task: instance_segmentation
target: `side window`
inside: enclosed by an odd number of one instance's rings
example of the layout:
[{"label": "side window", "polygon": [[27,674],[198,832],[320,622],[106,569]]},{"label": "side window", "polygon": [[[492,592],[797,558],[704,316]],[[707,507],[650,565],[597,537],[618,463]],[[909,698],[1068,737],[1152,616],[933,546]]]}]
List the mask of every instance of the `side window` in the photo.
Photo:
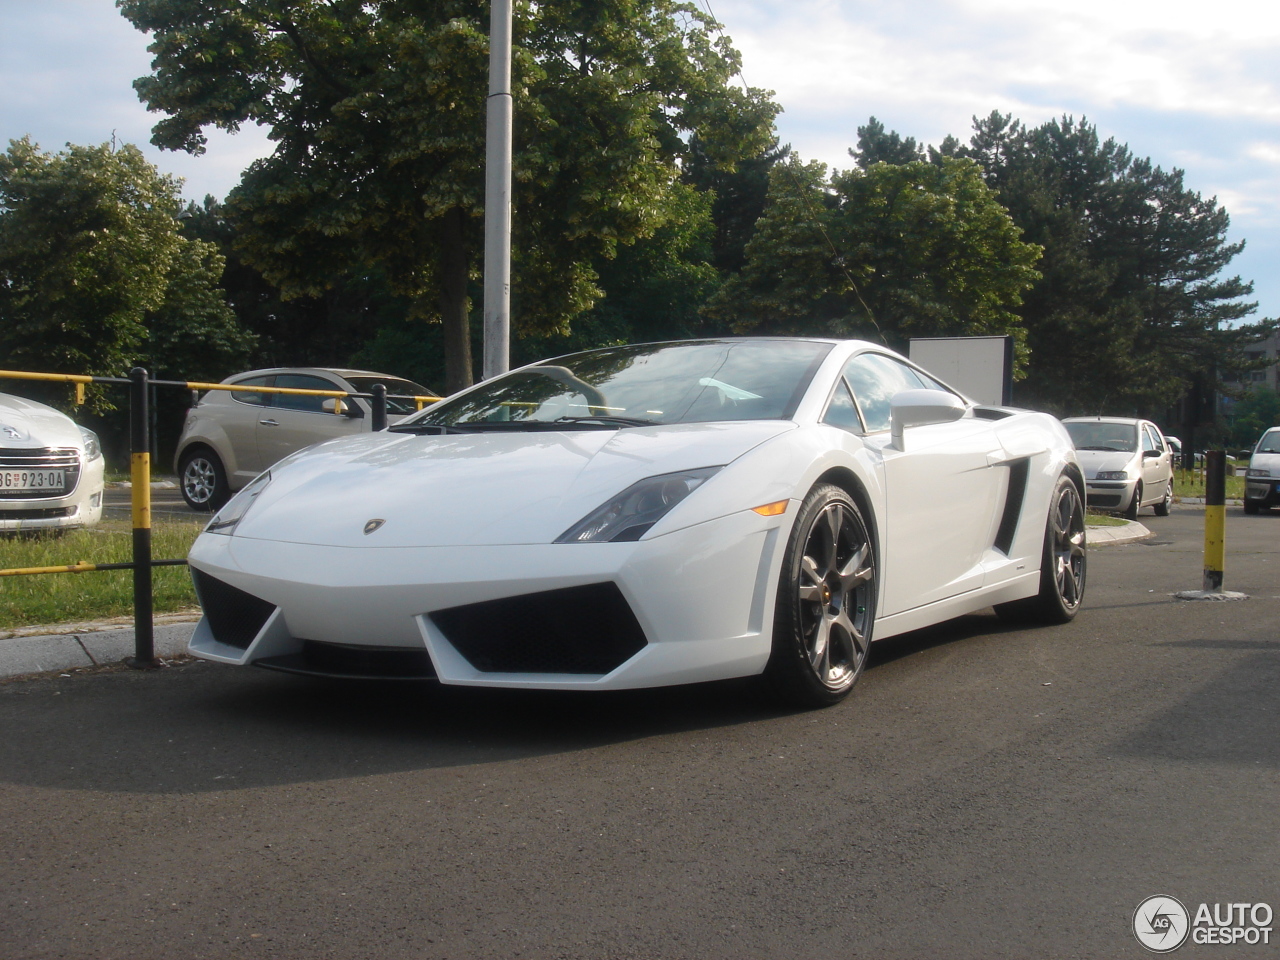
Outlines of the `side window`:
[{"label": "side window", "polygon": [[844,373],[865,419],[867,432],[876,432],[891,429],[891,399],[895,394],[904,390],[934,388],[934,384],[927,384],[909,367],[887,356],[871,353],[857,355],[847,364]]},{"label": "side window", "polygon": [[854,432],[861,433],[863,429],[859,415],[848,386],[842,378],[838,383],[830,401],[823,419],[824,423]]},{"label": "side window", "polygon": [[[323,378],[308,375],[289,374],[277,376],[275,386],[283,388],[314,390],[338,390],[337,385]],[[316,413],[324,413],[323,404],[326,398],[319,396],[279,394],[274,396],[277,408]]]},{"label": "side window", "polygon": [[1144,451],[1155,451],[1162,452],[1162,444],[1154,436],[1149,426],[1144,425],[1142,429]]},{"label": "side window", "polygon": [[[242,403],[260,406],[271,406],[271,394],[237,390],[229,392],[233,400]],[[256,386],[269,387],[273,385],[274,376],[262,376],[235,382],[237,386]]]}]

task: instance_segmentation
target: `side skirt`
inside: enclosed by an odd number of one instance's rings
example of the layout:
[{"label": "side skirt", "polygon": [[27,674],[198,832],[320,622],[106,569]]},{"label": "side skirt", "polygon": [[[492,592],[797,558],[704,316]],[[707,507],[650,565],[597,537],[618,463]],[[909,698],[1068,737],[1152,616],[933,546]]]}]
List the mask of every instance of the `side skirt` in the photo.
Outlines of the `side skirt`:
[{"label": "side skirt", "polygon": [[916,608],[877,619],[873,633],[873,640],[879,640],[929,626],[997,604],[1032,596],[1039,592],[1040,572],[1038,568],[989,588],[981,588]]}]

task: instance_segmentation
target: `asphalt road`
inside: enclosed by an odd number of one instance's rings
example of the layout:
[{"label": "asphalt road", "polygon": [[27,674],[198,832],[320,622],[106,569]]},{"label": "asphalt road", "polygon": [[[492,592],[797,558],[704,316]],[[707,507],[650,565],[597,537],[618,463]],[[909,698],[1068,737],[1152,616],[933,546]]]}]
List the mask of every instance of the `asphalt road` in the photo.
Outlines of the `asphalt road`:
[{"label": "asphalt road", "polygon": [[[1129,925],[1140,900],[1165,893],[1189,905],[1264,901],[1280,912],[1280,713],[1280,513],[1253,518],[1229,511],[1227,587],[1252,596],[1238,603],[1177,602],[1169,594],[1201,586],[1202,513],[1178,506],[1169,519],[1142,519],[1158,536],[1151,542],[1091,550],[1087,609],[1068,627],[1013,631],[987,613],[881,643],[854,697],[825,712],[779,712],[742,682],[605,696],[484,692],[417,686],[348,686],[195,663],[154,673],[117,672],[0,684],[0,957],[681,958],[1143,958]],[[1177,957],[1280,957],[1280,948],[1186,944]]]},{"label": "asphalt road", "polygon": [[[151,492],[151,509],[153,515],[169,515],[195,518],[208,515],[195,512],[185,503],[179,490],[175,487],[170,489],[162,488],[153,488]],[[105,492],[104,512],[108,519],[128,518],[131,514],[131,489],[122,487],[109,487]]]}]

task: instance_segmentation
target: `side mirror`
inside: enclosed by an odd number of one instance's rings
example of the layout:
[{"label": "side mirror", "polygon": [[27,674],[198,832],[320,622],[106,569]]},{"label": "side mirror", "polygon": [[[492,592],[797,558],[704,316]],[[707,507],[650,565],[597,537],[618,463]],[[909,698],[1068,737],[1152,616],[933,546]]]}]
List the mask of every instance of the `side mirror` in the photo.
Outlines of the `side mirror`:
[{"label": "side mirror", "polygon": [[956,421],[964,416],[967,408],[964,402],[953,394],[937,390],[917,389],[902,391],[894,395],[891,400],[891,433],[893,445],[898,449],[904,449],[904,430],[909,427]]},{"label": "side mirror", "polygon": [[1156,458],[1161,456],[1163,452],[1156,450],[1143,450],[1143,458]]},{"label": "side mirror", "polygon": [[338,398],[324,398],[322,405],[322,410],[327,413],[354,418],[363,418],[363,411],[357,404]]}]

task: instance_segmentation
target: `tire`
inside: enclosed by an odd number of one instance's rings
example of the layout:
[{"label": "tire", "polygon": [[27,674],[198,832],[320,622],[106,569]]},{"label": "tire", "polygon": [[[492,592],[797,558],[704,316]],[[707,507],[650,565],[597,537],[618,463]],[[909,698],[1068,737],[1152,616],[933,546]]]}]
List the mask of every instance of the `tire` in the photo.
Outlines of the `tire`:
[{"label": "tire", "polygon": [[1165,517],[1169,515],[1173,497],[1173,481],[1171,477],[1167,484],[1165,494],[1161,501],[1155,504],[1153,508],[1156,516]]},{"label": "tire", "polygon": [[1002,619],[1013,622],[1051,624],[1059,624],[1071,621],[1078,611],[1084,595],[1087,567],[1087,554],[1085,548],[1085,509],[1078,490],[1071,478],[1064,474],[1059,478],[1055,487],[1047,520],[1041,565],[1040,588],[1036,596],[996,605],[995,610]]},{"label": "tire", "polygon": [[206,447],[196,447],[184,453],[179,464],[179,481],[183,498],[193,510],[211,512],[221,507],[230,497],[230,490],[223,464],[217,455]]},{"label": "tire", "polygon": [[1245,514],[1252,515],[1256,515],[1260,513],[1261,506],[1259,502],[1255,500],[1250,501],[1247,497],[1243,499],[1243,509]]},{"label": "tire", "polygon": [[840,703],[850,692],[866,666],[875,614],[878,583],[874,548],[861,510],[842,488],[823,483],[812,490],[801,505],[786,547],[778,588],[772,651],[763,675],[778,695],[790,705],[808,708],[825,707]]},{"label": "tire", "polygon": [[1140,509],[1143,490],[1142,483],[1139,481],[1136,485],[1131,503],[1122,513],[1123,518],[1127,520],[1136,520]]}]

